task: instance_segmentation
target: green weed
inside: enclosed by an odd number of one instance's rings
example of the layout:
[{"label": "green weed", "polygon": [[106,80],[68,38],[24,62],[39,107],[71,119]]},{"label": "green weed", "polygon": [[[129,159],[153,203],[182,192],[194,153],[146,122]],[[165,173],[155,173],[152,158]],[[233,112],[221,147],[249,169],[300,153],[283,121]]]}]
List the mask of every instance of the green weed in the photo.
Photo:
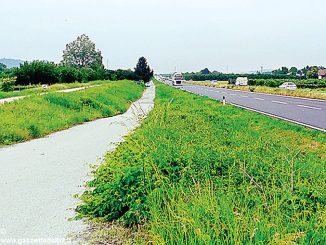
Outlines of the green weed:
[{"label": "green weed", "polygon": [[219,102],[203,97],[191,94],[157,83],[157,94],[155,108],[139,129],[129,136],[115,151],[108,154],[104,163],[96,170],[94,179],[87,184],[92,188],[82,195],[83,204],[77,208],[81,216],[100,217],[108,221],[120,221],[128,227],[140,224],[145,225],[145,232],[149,235],[148,242],[155,244],[276,244],[284,243],[315,244],[325,243],[326,163],[326,137],[324,133],[312,130],[231,106],[222,106]]}]

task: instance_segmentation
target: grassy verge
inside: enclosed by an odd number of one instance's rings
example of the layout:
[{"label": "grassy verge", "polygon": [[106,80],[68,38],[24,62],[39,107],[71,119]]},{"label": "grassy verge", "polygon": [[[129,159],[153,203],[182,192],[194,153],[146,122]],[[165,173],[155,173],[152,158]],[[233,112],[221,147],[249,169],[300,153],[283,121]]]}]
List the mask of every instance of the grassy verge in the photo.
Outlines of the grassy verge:
[{"label": "grassy verge", "polygon": [[136,100],[142,96],[143,87],[133,81],[121,81],[106,83],[101,86],[71,93],[50,93],[42,96],[36,95],[14,102],[0,106],[0,145],[11,144],[43,136],[55,131],[67,128],[80,123],[104,117],[108,117],[125,112],[129,106],[131,102]]},{"label": "grassy verge", "polygon": [[308,244],[321,244],[325,242],[326,167],[326,137],[324,133],[312,130],[231,106],[223,106],[219,103],[206,97],[191,94],[157,83],[155,107],[139,129],[129,136],[115,151],[108,154],[103,164],[95,171],[94,180],[88,183],[90,189],[81,197],[83,204],[76,209],[82,216],[117,222],[128,227],[135,227],[139,225],[145,234],[144,239],[155,244],[243,244],[257,243],[287,244],[291,243]]},{"label": "grassy verge", "polygon": [[225,82],[213,84],[208,82],[188,82],[191,84],[195,84],[205,86],[220,88],[236,89],[237,90],[250,91],[262,93],[276,94],[280,95],[289,96],[293,96],[307,98],[318,99],[322,99],[326,100],[326,89],[322,88],[316,89],[302,89],[300,88],[293,91],[278,88],[274,88],[265,86],[233,86],[225,83]]},{"label": "grassy verge", "polygon": [[73,88],[85,87],[87,86],[98,85],[107,83],[107,81],[91,81],[93,82],[83,83],[77,83],[79,82],[73,83],[60,83],[49,86],[46,90],[43,90],[41,86],[39,86],[32,88],[25,89],[18,92],[6,92],[0,91],[0,99],[8,98],[12,97],[23,96],[38,94],[45,92],[51,92]]}]

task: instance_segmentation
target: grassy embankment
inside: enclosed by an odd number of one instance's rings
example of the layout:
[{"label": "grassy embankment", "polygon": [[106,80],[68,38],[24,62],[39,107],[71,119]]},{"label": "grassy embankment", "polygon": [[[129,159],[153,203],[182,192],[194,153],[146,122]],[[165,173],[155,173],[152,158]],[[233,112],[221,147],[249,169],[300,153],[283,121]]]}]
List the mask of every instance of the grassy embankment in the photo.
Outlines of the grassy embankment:
[{"label": "grassy embankment", "polygon": [[[71,93],[50,93],[43,95],[32,95],[24,99],[0,106],[0,145],[11,144],[43,136],[55,131],[64,129],[80,123],[104,117],[108,117],[125,112],[129,106],[131,102],[136,100],[141,97],[144,87],[138,85],[134,82],[125,80],[114,82],[103,82],[101,86]],[[66,85],[57,85],[61,88]]]},{"label": "grassy embankment", "polygon": [[[213,100],[184,92],[161,84],[157,84],[157,95],[154,109],[139,129],[129,136],[114,152],[108,153],[104,162],[95,172],[94,180],[87,184],[91,189],[82,196],[83,204],[77,208],[81,215],[107,221],[116,221],[120,224],[136,227],[136,242],[144,243],[150,241],[154,244],[222,244],[266,243],[287,244],[296,242],[302,244],[322,244],[325,240],[325,224],[326,134],[228,105],[224,106]],[[95,233],[91,238],[94,243],[104,240],[117,239],[118,233],[123,233],[122,243],[132,242],[124,236],[132,233],[115,226]],[[139,231],[145,234],[139,239]]]},{"label": "grassy embankment", "polygon": [[83,83],[76,82],[74,83],[61,83],[55,84],[50,86],[45,90],[42,89],[41,85],[36,86],[26,86],[26,89],[24,89],[18,92],[6,92],[0,91],[0,99],[21,96],[25,96],[47,92],[52,92],[73,88],[88,87],[86,86],[98,85],[102,84],[108,81],[91,81],[93,82]]},{"label": "grassy embankment", "polygon": [[187,83],[211,87],[233,89],[246,91],[250,91],[262,93],[277,94],[279,95],[292,96],[308,98],[317,99],[322,99],[326,100],[326,89],[324,88],[320,88],[312,89],[304,88],[306,89],[299,88],[293,91],[289,90],[281,89],[277,87],[259,86],[236,86],[228,84],[229,83],[224,81],[222,82],[218,82],[214,84],[213,84],[209,82],[189,82]]}]

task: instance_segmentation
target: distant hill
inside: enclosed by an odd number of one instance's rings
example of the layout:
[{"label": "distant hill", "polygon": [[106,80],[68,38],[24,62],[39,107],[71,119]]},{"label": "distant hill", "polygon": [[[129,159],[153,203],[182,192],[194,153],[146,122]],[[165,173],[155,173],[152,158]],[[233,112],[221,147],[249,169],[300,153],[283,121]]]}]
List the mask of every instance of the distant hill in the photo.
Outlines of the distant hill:
[{"label": "distant hill", "polygon": [[0,58],[0,63],[4,64],[8,67],[7,68],[19,67],[21,63],[25,62],[24,61],[19,59],[12,59],[2,58],[1,60]]}]

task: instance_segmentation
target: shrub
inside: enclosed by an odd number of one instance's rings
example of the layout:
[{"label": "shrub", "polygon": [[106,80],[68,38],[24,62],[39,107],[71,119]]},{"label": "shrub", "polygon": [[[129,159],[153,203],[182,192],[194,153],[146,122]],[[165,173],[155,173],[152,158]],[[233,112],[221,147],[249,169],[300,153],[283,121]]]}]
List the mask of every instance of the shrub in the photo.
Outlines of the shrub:
[{"label": "shrub", "polygon": [[7,72],[0,75],[5,77],[16,76],[18,85],[41,84],[67,83],[80,82],[85,82],[99,80],[137,80],[138,78],[133,70],[127,70],[119,69],[115,71],[113,70],[107,70],[100,66],[85,67],[81,68],[76,67],[69,65],[57,65],[52,62],[42,61],[35,61],[31,62],[26,62],[19,67],[11,70],[10,69],[6,69]]},{"label": "shrub", "polygon": [[60,82],[65,83],[72,83],[78,81],[80,82],[81,81],[81,77],[79,69],[78,69],[74,67],[64,65],[59,67],[60,81]]},{"label": "shrub", "polygon": [[53,84],[59,82],[59,72],[57,68],[57,65],[52,62],[42,61],[35,61],[31,62],[26,62],[23,64],[19,66],[21,67],[15,70],[15,75],[17,78],[17,84],[21,85],[36,84]]},{"label": "shrub", "polygon": [[10,92],[14,90],[14,86],[16,81],[16,78],[8,78],[6,79],[0,79],[0,90],[4,92]]},{"label": "shrub", "polygon": [[40,130],[37,125],[31,124],[33,125],[28,126],[27,128],[31,137],[34,138],[39,137],[41,133]]}]

